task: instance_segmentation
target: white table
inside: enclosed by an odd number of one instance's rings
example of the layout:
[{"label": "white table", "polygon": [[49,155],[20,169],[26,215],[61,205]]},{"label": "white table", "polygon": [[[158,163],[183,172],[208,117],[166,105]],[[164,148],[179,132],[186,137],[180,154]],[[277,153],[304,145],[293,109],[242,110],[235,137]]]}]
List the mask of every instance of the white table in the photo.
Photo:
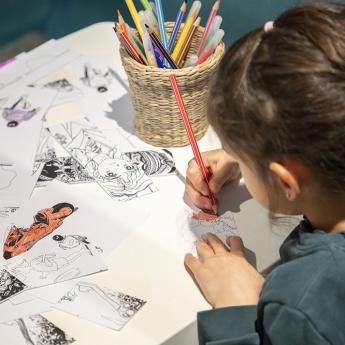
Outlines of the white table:
[{"label": "white table", "polygon": [[[184,189],[183,183],[177,178],[172,178],[169,186],[145,199],[145,204],[149,203],[152,213],[148,221],[144,225],[138,220],[138,229],[117,248],[108,260],[109,271],[92,277],[94,281],[104,286],[111,281],[116,283],[118,290],[148,300],[145,306],[121,332],[116,332],[70,315],[55,311],[46,314],[49,318],[76,339],[76,345],[124,345],[197,344],[195,321],[197,312],[209,308],[182,265],[186,249],[177,225],[181,208]],[[272,263],[278,256],[278,249],[283,237],[280,228],[278,236],[276,229],[270,226],[266,212],[250,198],[244,187],[229,186],[220,198],[222,206],[233,211],[242,236],[247,247],[256,254],[257,265],[258,269],[263,269]],[[85,55],[104,56],[111,56],[116,62],[117,71],[122,78],[127,79],[122,68],[118,51],[118,44],[114,36],[111,23],[98,23],[62,38],[61,43]],[[172,149],[179,169],[184,174],[187,163],[192,156],[191,147]],[[205,150],[219,147],[219,141],[210,129],[207,134],[200,142],[200,149]],[[140,208],[140,199],[132,204]]]}]

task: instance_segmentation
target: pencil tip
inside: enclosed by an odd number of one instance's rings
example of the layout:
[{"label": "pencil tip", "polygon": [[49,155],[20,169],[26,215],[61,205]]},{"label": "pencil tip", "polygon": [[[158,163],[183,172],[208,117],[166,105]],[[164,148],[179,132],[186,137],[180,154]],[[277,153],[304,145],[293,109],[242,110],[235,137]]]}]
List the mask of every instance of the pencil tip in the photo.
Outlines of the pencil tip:
[{"label": "pencil tip", "polygon": [[148,30],[149,27],[145,22],[145,26]]}]

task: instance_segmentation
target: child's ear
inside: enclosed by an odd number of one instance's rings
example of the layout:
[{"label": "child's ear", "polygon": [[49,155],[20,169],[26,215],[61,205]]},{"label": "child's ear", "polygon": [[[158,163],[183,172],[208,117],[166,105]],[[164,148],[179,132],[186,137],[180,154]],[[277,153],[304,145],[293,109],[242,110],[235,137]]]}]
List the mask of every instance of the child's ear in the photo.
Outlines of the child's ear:
[{"label": "child's ear", "polygon": [[300,185],[298,176],[296,173],[295,168],[294,170],[291,163],[286,166],[280,163],[274,162],[270,162],[269,167],[270,171],[274,174],[278,182],[279,182],[288,201],[294,201],[300,193]]}]

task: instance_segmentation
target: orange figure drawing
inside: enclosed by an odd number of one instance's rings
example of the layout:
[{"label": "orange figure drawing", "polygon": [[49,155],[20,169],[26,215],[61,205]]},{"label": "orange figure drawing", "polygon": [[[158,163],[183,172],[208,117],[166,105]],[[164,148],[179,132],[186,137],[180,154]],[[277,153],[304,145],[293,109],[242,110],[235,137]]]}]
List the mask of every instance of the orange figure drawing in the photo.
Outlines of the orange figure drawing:
[{"label": "orange figure drawing", "polygon": [[54,231],[63,224],[63,219],[72,214],[75,210],[74,205],[67,203],[59,203],[50,208],[47,208],[40,211],[34,216],[34,223],[28,228],[18,228],[13,225],[9,231],[6,238],[3,249],[3,256],[6,260],[23,253],[31,249],[33,245]]},{"label": "orange figure drawing", "polygon": [[208,221],[210,222],[215,220],[219,218],[220,217],[212,213],[208,213],[203,211],[198,212],[200,213],[193,213],[192,219],[197,220],[204,221]]}]

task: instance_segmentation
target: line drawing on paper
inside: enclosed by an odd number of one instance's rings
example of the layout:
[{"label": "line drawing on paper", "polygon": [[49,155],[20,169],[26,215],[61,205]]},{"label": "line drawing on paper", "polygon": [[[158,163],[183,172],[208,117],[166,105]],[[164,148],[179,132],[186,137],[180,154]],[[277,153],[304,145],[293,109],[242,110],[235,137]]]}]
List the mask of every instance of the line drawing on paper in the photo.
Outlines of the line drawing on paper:
[{"label": "line drawing on paper", "polygon": [[9,327],[18,327],[21,335],[24,339],[27,345],[67,345],[75,342],[75,339],[67,335],[66,333],[40,314],[37,314],[11,321],[4,324]]},{"label": "line drawing on paper", "polygon": [[15,179],[17,177],[17,173],[14,168],[13,166],[5,165],[0,164],[0,190],[4,190],[10,187],[11,187],[12,183]]},{"label": "line drawing on paper", "polygon": [[80,79],[85,86],[95,89],[98,93],[104,93],[108,91],[110,85],[113,81],[114,77],[111,68],[107,67],[105,70],[103,69],[92,67],[89,63],[85,63],[83,67],[83,75]]},{"label": "line drawing on paper", "polygon": [[0,270],[0,301],[2,301],[17,294],[22,291],[26,288],[26,285],[20,280],[14,276],[9,272],[5,269]]},{"label": "line drawing on paper", "polygon": [[142,162],[139,166],[138,161],[134,162],[124,153],[122,155],[118,150],[116,146],[111,145],[101,130],[94,126],[84,120],[84,122],[73,121],[59,126],[59,132],[55,132],[54,136],[58,141],[86,170],[89,176],[95,179],[107,193],[113,198],[121,201],[125,201],[158,191],[152,180],[147,177],[142,167]]},{"label": "line drawing on paper", "polygon": [[12,214],[16,212],[16,211],[20,208],[16,206],[14,207],[6,206],[4,207],[0,207],[0,218],[6,218],[10,216]]},{"label": "line drawing on paper", "polygon": [[[93,247],[88,240],[86,236],[74,235],[54,235],[51,239],[58,244],[59,248],[70,253],[66,255],[62,255],[55,252],[40,255],[32,259],[24,259],[18,264],[10,269],[10,271],[14,276],[18,277],[21,281],[26,282],[30,274],[34,273],[38,274],[39,279],[44,280],[49,278],[53,274],[59,274],[54,281],[57,282],[62,281],[62,278],[73,276],[73,278],[78,277],[82,272],[77,268],[73,268],[65,270],[69,266],[84,256],[94,256],[94,253],[101,253],[103,252],[101,248],[97,246]],[[65,272],[58,273],[63,270]]]},{"label": "line drawing on paper", "polygon": [[132,163],[136,165],[144,171],[145,175],[152,177],[156,176],[167,175],[175,173],[176,169],[172,154],[169,150],[164,149],[159,151],[150,150],[133,152],[126,152],[121,155],[129,159]]},{"label": "line drawing on paper", "polygon": [[19,264],[10,269],[10,272],[24,282],[28,279],[29,274],[35,272],[39,274],[39,279],[44,280],[50,277],[50,274],[55,274],[61,270],[67,267],[73,263],[81,257],[87,255],[91,255],[90,252],[84,249],[80,249],[82,250],[77,251],[63,257],[57,257],[56,253],[43,254],[29,261],[27,259],[23,259]]},{"label": "line drawing on paper", "polygon": [[77,87],[67,79],[65,78],[61,78],[63,79],[58,79],[47,83],[42,86],[45,88],[47,88],[58,92],[57,98],[54,101],[55,105],[60,104],[66,102],[71,101],[83,95],[83,94],[82,90]]},{"label": "line drawing on paper", "polygon": [[30,120],[31,118],[39,112],[40,108],[38,107],[33,107],[30,103],[28,99],[28,95],[26,94],[21,96],[11,105],[2,109],[2,114],[3,118],[7,121],[7,127],[17,127],[21,122]]},{"label": "line drawing on paper", "polygon": [[36,243],[54,231],[63,224],[63,219],[69,216],[78,209],[73,206],[74,205],[64,202],[55,205],[52,207],[38,211],[34,217],[34,223],[29,228],[17,227],[16,225],[12,225],[7,234],[3,247],[3,257],[7,260],[13,257],[21,254],[31,249],[34,245]]},{"label": "line drawing on paper", "polygon": [[[112,290],[106,288],[102,288],[95,284],[87,282],[78,282],[75,287],[68,292],[59,300],[57,308],[68,311],[74,308],[79,309],[79,306],[86,308],[83,301],[88,301],[96,302],[98,306],[97,310],[93,310],[92,314],[96,315],[97,322],[101,324],[103,323],[109,327],[116,330],[121,330],[124,326],[144,305],[146,301]],[[83,318],[82,310],[79,310],[79,316]],[[85,318],[90,319],[93,317],[91,316],[85,315]]]}]

